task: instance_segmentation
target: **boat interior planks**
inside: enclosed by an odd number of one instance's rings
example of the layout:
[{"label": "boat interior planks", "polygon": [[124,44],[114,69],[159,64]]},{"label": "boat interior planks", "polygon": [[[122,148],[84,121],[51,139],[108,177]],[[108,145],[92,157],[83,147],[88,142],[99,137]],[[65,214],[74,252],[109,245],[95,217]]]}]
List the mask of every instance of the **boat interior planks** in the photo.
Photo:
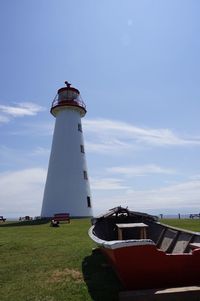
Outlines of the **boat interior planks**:
[{"label": "boat interior planks", "polygon": [[92,219],[92,226],[89,231],[89,236],[100,246],[101,250],[107,257],[119,277],[125,288],[132,289],[143,289],[187,285],[195,285],[200,284],[200,232],[187,231],[159,223],[157,217],[144,213],[131,211],[126,208],[117,207],[110,210],[104,214],[96,218]]}]

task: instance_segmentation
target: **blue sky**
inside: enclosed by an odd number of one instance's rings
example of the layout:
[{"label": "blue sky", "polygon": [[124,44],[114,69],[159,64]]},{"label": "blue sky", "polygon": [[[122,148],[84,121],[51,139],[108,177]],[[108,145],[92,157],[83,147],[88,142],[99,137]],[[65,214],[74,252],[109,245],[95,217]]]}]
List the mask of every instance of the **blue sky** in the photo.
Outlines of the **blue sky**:
[{"label": "blue sky", "polygon": [[128,206],[132,209],[155,213],[184,213],[199,212],[200,196],[200,126],[199,122],[200,102],[200,57],[200,38],[199,1],[170,0],[166,1],[134,0],[119,1],[65,0],[20,0],[16,1],[4,0],[0,2],[0,35],[1,39],[0,54],[1,61],[0,96],[0,214],[10,217],[26,215],[36,216],[40,213],[55,119],[49,113],[50,106],[58,88],[62,87],[66,79],[80,90],[87,107],[88,112],[83,121],[85,144],[95,214],[117,205]]}]

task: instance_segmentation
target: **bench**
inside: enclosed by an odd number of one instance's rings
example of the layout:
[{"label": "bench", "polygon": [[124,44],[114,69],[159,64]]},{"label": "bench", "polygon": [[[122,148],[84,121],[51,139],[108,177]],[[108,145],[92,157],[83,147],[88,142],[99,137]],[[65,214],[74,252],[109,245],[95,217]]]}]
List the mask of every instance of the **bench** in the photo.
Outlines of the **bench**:
[{"label": "bench", "polygon": [[200,218],[200,213],[198,214],[190,214],[190,217],[191,219],[196,218]]},{"label": "bench", "polygon": [[58,222],[62,221],[66,221],[66,222],[70,223],[70,217],[69,213],[58,213],[53,215],[55,216],[52,218],[54,221],[58,221]]},{"label": "bench", "polygon": [[0,216],[0,221],[5,222],[6,220],[7,219],[2,216]]},{"label": "bench", "polygon": [[25,216],[23,217],[19,217],[19,221],[31,221],[33,218],[29,216]]}]

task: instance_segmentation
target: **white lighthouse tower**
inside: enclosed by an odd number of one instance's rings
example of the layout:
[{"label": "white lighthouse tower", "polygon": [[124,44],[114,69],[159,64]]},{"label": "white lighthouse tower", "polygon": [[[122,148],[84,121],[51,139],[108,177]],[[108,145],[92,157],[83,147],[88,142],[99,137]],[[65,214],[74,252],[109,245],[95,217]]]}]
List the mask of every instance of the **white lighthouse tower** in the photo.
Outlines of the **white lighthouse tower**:
[{"label": "white lighthouse tower", "polygon": [[81,120],[81,117],[84,117],[86,113],[86,107],[81,98],[79,90],[73,87],[67,82],[65,82],[66,87],[60,88],[52,104],[50,112],[56,119],[53,137],[52,146],[43,200],[41,215],[43,217],[51,217],[56,213],[68,213],[73,217],[85,217],[92,216],[91,199],[90,188],[89,184],[85,153]]}]

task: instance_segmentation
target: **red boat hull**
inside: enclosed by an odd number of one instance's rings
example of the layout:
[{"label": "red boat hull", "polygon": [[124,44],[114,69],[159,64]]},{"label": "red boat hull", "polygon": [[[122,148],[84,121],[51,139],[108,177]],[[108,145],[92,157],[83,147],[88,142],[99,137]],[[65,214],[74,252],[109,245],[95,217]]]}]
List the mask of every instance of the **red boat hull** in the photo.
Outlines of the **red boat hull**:
[{"label": "red boat hull", "polygon": [[111,263],[122,283],[126,289],[138,289],[159,288],[194,285],[200,285],[200,249],[195,249],[192,253],[176,254],[168,254],[158,249],[153,245],[143,245],[137,246],[121,247],[113,249],[104,247],[100,249],[107,257]]}]

